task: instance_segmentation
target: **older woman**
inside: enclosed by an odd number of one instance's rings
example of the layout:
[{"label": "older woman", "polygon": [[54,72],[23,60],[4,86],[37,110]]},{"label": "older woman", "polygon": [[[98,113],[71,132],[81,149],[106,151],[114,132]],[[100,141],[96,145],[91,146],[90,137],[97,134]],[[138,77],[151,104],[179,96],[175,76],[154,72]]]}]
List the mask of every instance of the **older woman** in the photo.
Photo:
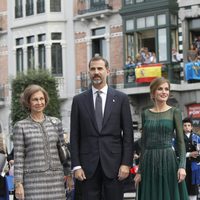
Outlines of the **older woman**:
[{"label": "older woman", "polygon": [[63,137],[62,125],[60,120],[54,117],[47,116],[44,114],[44,110],[48,103],[49,99],[47,92],[43,88],[38,85],[29,85],[24,91],[21,96],[21,104],[31,112],[28,117],[16,123],[13,130],[14,132],[14,151],[15,149],[14,158],[15,162],[14,173],[15,189],[16,197],[20,200],[26,199],[27,200],[56,200],[65,200],[64,175],[63,170],[64,168],[65,175],[70,175],[70,163],[66,163],[69,165],[62,166],[59,157],[57,146],[58,141],[64,142]]}]

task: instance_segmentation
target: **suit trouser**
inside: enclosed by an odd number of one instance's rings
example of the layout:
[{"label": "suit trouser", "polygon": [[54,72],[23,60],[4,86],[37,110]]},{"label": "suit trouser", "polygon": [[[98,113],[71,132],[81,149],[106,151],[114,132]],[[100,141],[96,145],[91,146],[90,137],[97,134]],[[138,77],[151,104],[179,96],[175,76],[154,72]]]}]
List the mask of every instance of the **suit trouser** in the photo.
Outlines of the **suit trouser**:
[{"label": "suit trouser", "polygon": [[81,200],[123,200],[123,181],[119,181],[117,178],[111,179],[105,176],[100,163],[99,163],[94,175],[89,179],[87,179],[84,181],[78,181],[79,188],[82,196]]}]

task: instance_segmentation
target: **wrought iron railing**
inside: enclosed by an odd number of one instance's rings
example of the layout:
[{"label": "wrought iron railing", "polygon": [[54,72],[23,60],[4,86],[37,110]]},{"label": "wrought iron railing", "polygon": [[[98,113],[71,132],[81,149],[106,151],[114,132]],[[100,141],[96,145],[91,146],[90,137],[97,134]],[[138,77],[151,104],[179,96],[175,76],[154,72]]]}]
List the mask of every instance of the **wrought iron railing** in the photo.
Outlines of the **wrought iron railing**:
[{"label": "wrought iron railing", "polygon": [[106,9],[111,10],[112,10],[112,6],[111,6],[108,4],[103,3],[105,4],[100,4],[94,5],[89,8],[81,10],[78,10],[78,14],[81,15],[92,12],[102,11],[103,10],[108,10]]}]

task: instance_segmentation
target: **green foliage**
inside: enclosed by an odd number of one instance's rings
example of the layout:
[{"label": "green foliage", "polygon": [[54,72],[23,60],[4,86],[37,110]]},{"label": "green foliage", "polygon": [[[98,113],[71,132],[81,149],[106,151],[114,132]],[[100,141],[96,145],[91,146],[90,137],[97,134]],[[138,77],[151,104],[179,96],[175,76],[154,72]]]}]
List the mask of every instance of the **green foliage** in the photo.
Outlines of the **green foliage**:
[{"label": "green foliage", "polygon": [[28,110],[22,107],[19,100],[20,100],[20,96],[23,91],[28,85],[33,84],[37,84],[41,86],[48,92],[49,96],[49,103],[45,110],[45,114],[48,115],[60,118],[61,117],[60,112],[60,104],[57,87],[57,83],[55,78],[47,71],[41,70],[31,70],[33,71],[28,71],[27,74],[18,74],[15,79],[12,80],[12,93],[11,112],[11,116],[12,124],[22,119],[26,118],[29,114]]}]

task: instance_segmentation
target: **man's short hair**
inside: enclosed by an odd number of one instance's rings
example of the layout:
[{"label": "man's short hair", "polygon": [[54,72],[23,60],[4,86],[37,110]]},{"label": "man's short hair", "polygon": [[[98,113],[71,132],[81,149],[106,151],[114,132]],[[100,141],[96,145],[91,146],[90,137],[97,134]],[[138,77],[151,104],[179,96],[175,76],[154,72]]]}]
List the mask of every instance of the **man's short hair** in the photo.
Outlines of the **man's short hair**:
[{"label": "man's short hair", "polygon": [[182,124],[186,123],[190,123],[192,126],[193,123],[191,118],[189,117],[185,117],[187,118],[184,118],[182,122],[184,123]]}]

